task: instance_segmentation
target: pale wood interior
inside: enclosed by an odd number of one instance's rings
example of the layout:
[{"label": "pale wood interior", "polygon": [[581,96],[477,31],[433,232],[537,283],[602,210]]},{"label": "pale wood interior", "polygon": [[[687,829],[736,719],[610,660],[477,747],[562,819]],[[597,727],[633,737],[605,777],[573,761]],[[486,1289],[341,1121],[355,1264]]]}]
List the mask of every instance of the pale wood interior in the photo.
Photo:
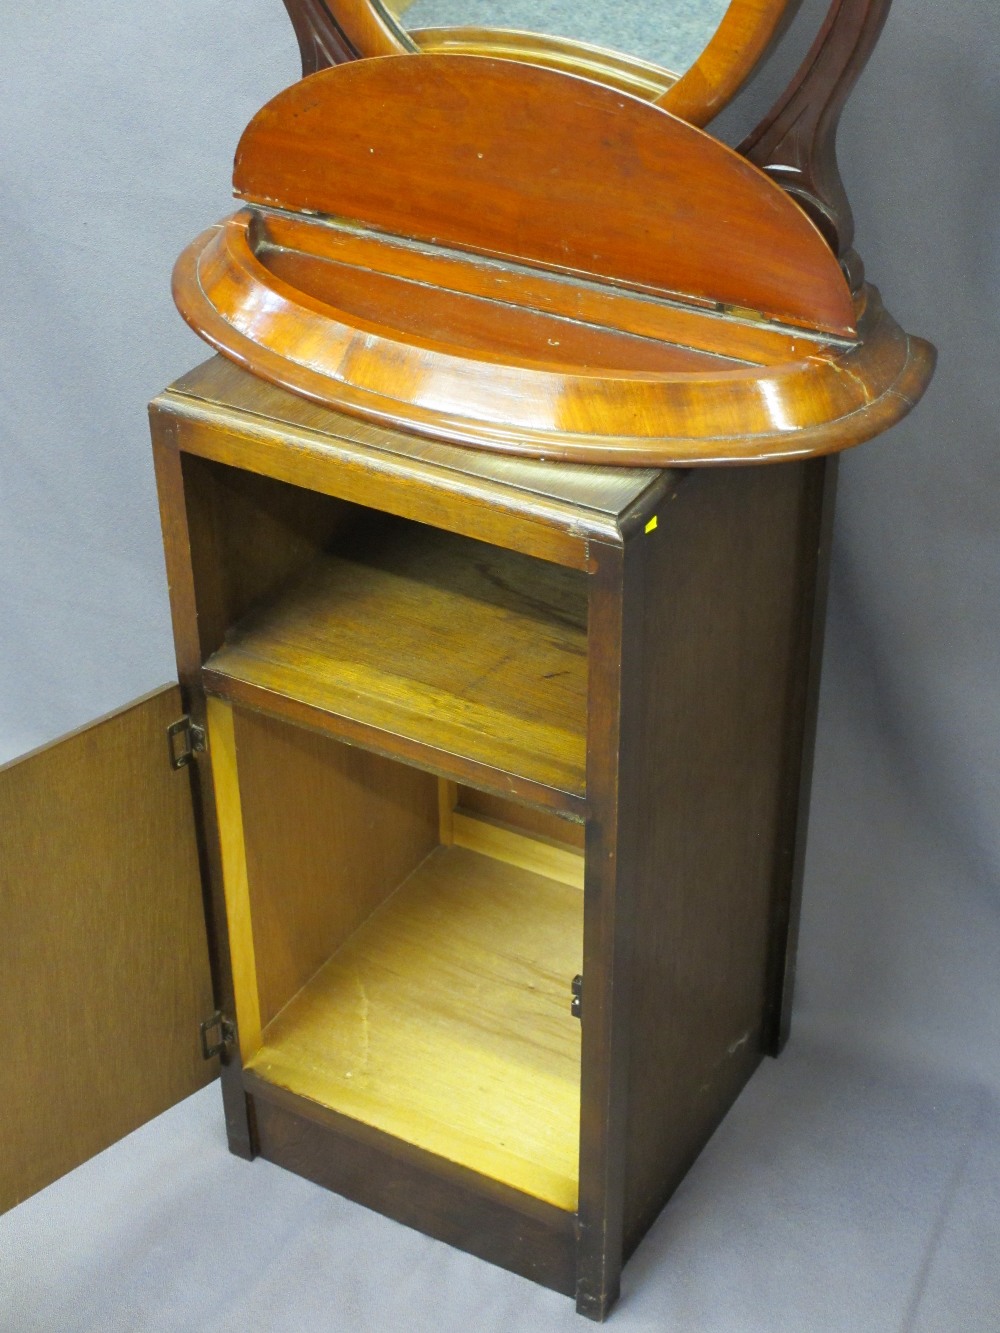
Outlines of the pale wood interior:
[{"label": "pale wood interior", "polygon": [[279,721],[236,708],[234,732],[246,846],[246,907],[254,927],[233,936],[234,964],[238,1013],[258,1005],[262,1021],[254,1050],[241,1040],[244,1063],[257,1077],[571,1212],[577,1205],[580,1085],[580,1022],[570,1014],[571,979],[582,970],[583,856],[578,850],[454,808],[460,792],[454,784]]},{"label": "pale wood interior", "polygon": [[458,847],[441,847],[425,861],[264,1030],[262,1046],[248,1064],[258,1076],[440,1156],[570,1211],[577,1205],[580,1086],[580,1024],[570,1013],[570,982],[582,965],[582,898],[577,889]]},{"label": "pale wood interior", "polygon": [[552,800],[582,798],[585,792],[587,580],[585,574],[438,530],[398,520],[370,526],[368,534],[325,553],[274,599],[259,606],[229,631],[226,644],[207,661],[205,678],[208,691],[292,717],[303,707],[310,712],[309,722],[335,734],[354,735],[344,727],[362,725],[377,734],[378,748],[398,753],[400,741],[432,748],[436,765],[486,767],[500,786],[509,774],[554,794]]},{"label": "pale wood interior", "polygon": [[246,710],[235,710],[248,870],[248,910],[252,923],[261,1021],[265,1026],[438,843],[437,783],[427,773]]},{"label": "pale wood interior", "polygon": [[207,705],[208,746],[211,757],[211,771],[219,833],[219,848],[225,896],[227,935],[229,942],[237,1025],[241,1052],[245,1058],[260,1046],[261,1018],[257,970],[249,892],[246,846],[239,782],[233,709],[223,700],[209,697]]}]

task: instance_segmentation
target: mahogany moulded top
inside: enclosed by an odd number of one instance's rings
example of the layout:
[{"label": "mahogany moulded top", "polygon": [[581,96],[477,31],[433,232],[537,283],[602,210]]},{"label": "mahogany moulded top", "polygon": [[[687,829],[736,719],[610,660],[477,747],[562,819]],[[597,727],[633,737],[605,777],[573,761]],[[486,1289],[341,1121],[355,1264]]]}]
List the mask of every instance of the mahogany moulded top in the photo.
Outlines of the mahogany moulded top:
[{"label": "mahogany moulded top", "polygon": [[350,413],[460,443],[570,460],[649,465],[767,459],[829,451],[866,439],[906,412],[930,376],[932,349],[900,332],[870,291],[854,301],[835,257],[818,230],[783,190],[739,155],[656,106],[584,79],[515,62],[455,55],[371,59],[325,70],[280,93],[250,122],[237,151],[233,185],[248,207],[195,242],[177,264],[174,293],[184,317],[216,348],[262,377]]}]

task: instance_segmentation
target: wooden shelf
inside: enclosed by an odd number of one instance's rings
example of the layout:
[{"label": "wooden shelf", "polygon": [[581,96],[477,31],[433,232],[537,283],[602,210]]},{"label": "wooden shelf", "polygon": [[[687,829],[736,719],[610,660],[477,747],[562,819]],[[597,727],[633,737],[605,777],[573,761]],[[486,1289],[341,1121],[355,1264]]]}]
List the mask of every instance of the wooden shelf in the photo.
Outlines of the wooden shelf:
[{"label": "wooden shelf", "polygon": [[384,524],[364,548],[321,557],[298,583],[240,623],[204,667],[207,691],[488,787],[558,808],[580,810],[585,792],[587,658],[585,574],[409,522]]},{"label": "wooden shelf", "polygon": [[570,1014],[571,980],[582,968],[583,897],[578,889],[458,847],[438,847],[263,1031],[261,1048],[245,1063],[255,1076],[570,1212],[577,1207],[580,1097],[580,1023]]}]

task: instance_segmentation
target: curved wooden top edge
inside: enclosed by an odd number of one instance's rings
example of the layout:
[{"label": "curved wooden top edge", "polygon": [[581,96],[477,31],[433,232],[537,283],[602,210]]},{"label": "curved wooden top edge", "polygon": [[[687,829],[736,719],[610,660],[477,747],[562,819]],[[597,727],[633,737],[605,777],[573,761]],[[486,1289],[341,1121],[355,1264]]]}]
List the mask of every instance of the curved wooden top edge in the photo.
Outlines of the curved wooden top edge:
[{"label": "curved wooden top edge", "polygon": [[455,54],[483,56],[529,63],[591,79],[606,86],[670,108],[664,97],[681,76],[674,72],[641,59],[575,40],[548,36],[514,29],[491,29],[469,26],[440,26],[412,30],[410,35],[422,54]]},{"label": "curved wooden top edge", "polygon": [[668,91],[658,99],[660,105],[692,125],[703,126],[718,115],[750,78],[774,42],[800,7],[803,0],[732,0],[717,29],[695,62]]},{"label": "curved wooden top edge", "polygon": [[[864,341],[846,354],[816,356],[782,369],[769,368],[756,379],[738,375],[729,381],[729,406],[717,380],[651,383],[649,378],[611,382],[605,392],[596,380],[597,399],[580,398],[572,378],[539,372],[556,392],[532,419],[532,396],[521,396],[522,385],[503,384],[494,403],[480,364],[467,388],[462,411],[454,390],[463,380],[447,377],[445,363],[436,366],[439,399],[403,400],[392,374],[392,352],[367,336],[360,343],[327,341],[342,378],[314,365],[315,338],[301,361],[292,354],[237,328],[204,289],[200,267],[205,259],[208,285],[232,294],[232,274],[211,274],[222,229],[218,226],[198,237],[179,259],[174,274],[174,297],[184,318],[212,346],[259,377],[326,406],[392,427],[466,446],[555,461],[651,467],[773,462],[839,451],[874,437],[905,416],[922,394],[933,372],[935,353],[929,344],[901,333],[871,288],[863,324]],[[660,433],[627,433],[622,426],[652,414],[659,413]],[[519,402],[525,405],[521,422],[503,412]],[[737,429],[719,430],[728,414],[741,423]],[[606,435],[594,429],[603,418],[608,424]],[[678,433],[665,434],[672,417]],[[353,364],[358,382],[349,380]],[[682,433],[700,425],[701,433]],[[697,413],[706,406],[704,422]]]},{"label": "curved wooden top edge", "polygon": [[295,211],[347,218],[399,235],[585,275],[644,286],[678,297],[746,307],[774,320],[841,336],[855,335],[853,301],[842,274],[819,230],[776,183],[725,145],[647,101],[570,74],[507,60],[465,55],[428,55],[418,62],[399,56],[355,62],[322,71],[281,92],[253,117],[238,145],[233,180],[235,193],[250,202]]}]

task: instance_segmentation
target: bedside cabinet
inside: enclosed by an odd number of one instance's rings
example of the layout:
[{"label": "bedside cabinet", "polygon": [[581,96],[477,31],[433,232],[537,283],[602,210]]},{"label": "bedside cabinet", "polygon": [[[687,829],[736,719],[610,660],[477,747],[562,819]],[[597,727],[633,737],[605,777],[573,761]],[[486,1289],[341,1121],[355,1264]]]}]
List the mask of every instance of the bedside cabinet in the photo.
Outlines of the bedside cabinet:
[{"label": "bedside cabinet", "polygon": [[419,439],[309,404],[216,358],[172,386],[150,408],[178,662],[189,721],[173,738],[175,762],[192,768],[208,887],[208,926],[218,1012],[205,1028],[206,1049],[218,1051],[232,1151],[265,1158],[436,1237],[575,1297],[580,1312],[601,1319],[617,1297],[621,1267],[765,1053],[778,1053],[787,1029],[834,461],[823,458],[759,468],[630,470],[508,458]]}]

